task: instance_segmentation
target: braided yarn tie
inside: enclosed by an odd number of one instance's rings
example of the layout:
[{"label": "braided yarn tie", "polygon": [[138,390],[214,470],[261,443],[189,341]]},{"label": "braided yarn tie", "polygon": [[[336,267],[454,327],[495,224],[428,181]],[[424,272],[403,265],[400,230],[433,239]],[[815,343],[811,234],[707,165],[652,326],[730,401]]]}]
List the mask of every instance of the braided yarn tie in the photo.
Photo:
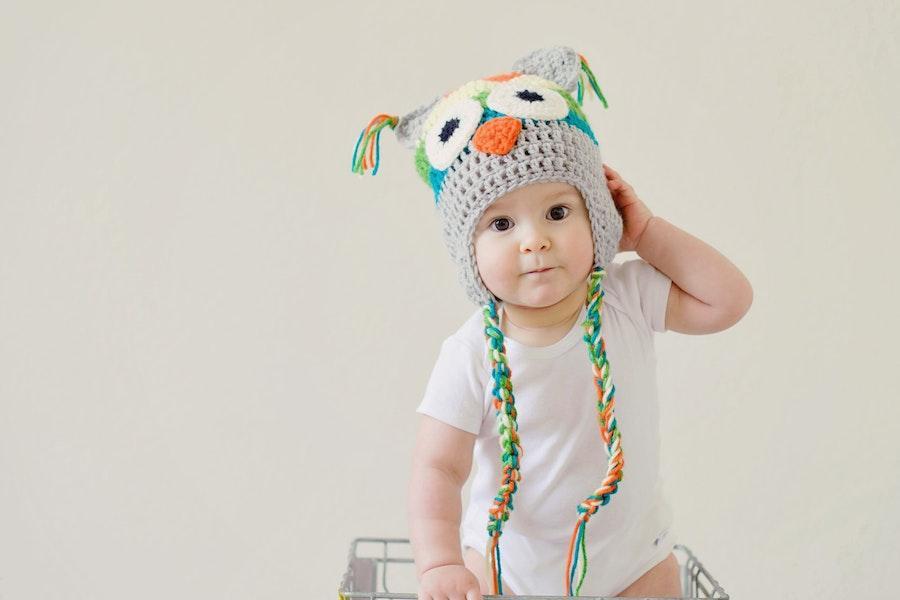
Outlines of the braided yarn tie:
[{"label": "braided yarn tie", "polygon": [[[578,517],[569,547],[566,568],[566,593],[570,597],[580,554],[581,570],[574,596],[579,594],[587,572],[587,557],[585,537],[585,525],[601,506],[607,505],[622,479],[623,460],[618,427],[614,412],[615,387],[611,380],[609,363],[602,334],[602,307],[604,295],[602,281],[606,274],[605,269],[598,267],[591,272],[586,302],[588,316],[582,324],[586,332],[582,339],[587,343],[598,399],[598,424],[601,438],[605,444],[608,461],[607,473],[600,486],[577,507]],[[490,537],[485,554],[490,557],[494,594],[502,594],[502,573],[499,543],[503,522],[507,521],[513,508],[512,497],[517,489],[516,482],[521,480],[519,456],[525,454],[519,442],[517,416],[503,334],[500,328],[495,302],[491,300],[484,307],[485,336],[492,367],[494,406],[497,419],[503,466],[501,486],[490,507],[487,531]],[[573,551],[577,545],[578,549],[573,563]]]},{"label": "braided yarn tie", "polygon": [[485,335],[492,367],[494,405],[498,426],[500,447],[503,451],[502,456],[503,469],[501,486],[489,510],[489,519],[487,530],[490,537],[485,555],[490,557],[494,583],[494,594],[502,594],[501,563],[500,558],[499,539],[502,534],[502,523],[508,520],[510,511],[514,509],[512,497],[517,489],[517,482],[521,480],[519,469],[519,456],[521,452],[518,433],[517,415],[510,377],[511,373],[507,360],[503,333],[500,327],[495,303],[492,299],[484,308]]},{"label": "braided yarn tie", "polygon": [[[570,543],[566,568],[566,585],[567,595],[572,596],[572,586],[580,555],[582,566],[574,596],[578,596],[587,572],[587,555],[585,541],[585,528],[592,515],[596,513],[600,506],[606,506],[618,489],[618,482],[622,481],[624,461],[621,448],[619,431],[615,414],[615,387],[611,380],[610,367],[602,334],[602,306],[605,293],[601,284],[606,274],[605,269],[596,269],[591,273],[587,309],[587,318],[583,324],[586,332],[583,338],[587,345],[594,375],[594,381],[598,397],[598,423],[601,438],[605,444],[608,461],[607,473],[598,489],[577,507],[579,515]],[[573,561],[573,551],[577,545],[578,549]]]}]

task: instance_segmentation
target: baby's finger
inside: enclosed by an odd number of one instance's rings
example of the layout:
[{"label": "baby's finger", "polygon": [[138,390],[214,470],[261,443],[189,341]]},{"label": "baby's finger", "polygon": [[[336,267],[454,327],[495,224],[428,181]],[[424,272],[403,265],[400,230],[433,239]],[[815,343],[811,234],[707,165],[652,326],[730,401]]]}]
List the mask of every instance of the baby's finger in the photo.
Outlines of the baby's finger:
[{"label": "baby's finger", "polygon": [[478,589],[473,589],[468,591],[466,595],[466,600],[483,600],[482,595]]}]

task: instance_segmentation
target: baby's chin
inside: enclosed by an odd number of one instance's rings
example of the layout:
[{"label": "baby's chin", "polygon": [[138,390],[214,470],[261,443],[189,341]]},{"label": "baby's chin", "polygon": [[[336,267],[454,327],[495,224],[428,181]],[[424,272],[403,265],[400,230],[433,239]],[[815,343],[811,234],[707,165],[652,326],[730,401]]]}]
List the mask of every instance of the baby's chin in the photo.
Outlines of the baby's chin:
[{"label": "baby's chin", "polygon": [[533,284],[519,285],[515,288],[507,291],[507,296],[499,295],[503,302],[513,305],[530,308],[547,308],[571,299],[574,301],[573,296],[577,295],[580,301],[586,300],[588,289],[588,281],[586,276],[584,280],[559,282],[550,282],[538,285]]},{"label": "baby's chin", "polygon": [[569,296],[571,290],[547,287],[546,289],[534,289],[518,290],[514,292],[509,292],[505,295],[499,295],[501,301],[508,305],[512,305],[525,308],[546,308],[557,304]]}]

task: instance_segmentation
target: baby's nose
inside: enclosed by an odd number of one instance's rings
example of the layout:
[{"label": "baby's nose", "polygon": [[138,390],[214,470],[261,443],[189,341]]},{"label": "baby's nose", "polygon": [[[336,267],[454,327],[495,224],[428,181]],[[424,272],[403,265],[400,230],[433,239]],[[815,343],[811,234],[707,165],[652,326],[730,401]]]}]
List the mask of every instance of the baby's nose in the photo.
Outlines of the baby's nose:
[{"label": "baby's nose", "polygon": [[550,242],[549,237],[540,232],[534,232],[523,239],[520,246],[521,252],[532,252],[540,250],[548,250],[550,246]]},{"label": "baby's nose", "polygon": [[479,127],[474,135],[473,144],[476,149],[484,153],[506,155],[515,145],[517,138],[522,127],[521,122],[518,118],[504,116],[490,119]]}]

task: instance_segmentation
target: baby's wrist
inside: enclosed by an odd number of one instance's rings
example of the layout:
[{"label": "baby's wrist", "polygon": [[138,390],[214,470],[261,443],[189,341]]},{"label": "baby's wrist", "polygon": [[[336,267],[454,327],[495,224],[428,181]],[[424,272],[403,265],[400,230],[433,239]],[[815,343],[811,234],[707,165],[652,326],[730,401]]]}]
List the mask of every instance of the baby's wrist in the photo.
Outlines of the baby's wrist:
[{"label": "baby's wrist", "polygon": [[465,563],[461,561],[459,562],[451,562],[434,565],[429,567],[421,572],[421,575],[424,575],[430,571],[441,568],[451,566],[456,566],[465,567]]},{"label": "baby's wrist", "polygon": [[640,255],[640,249],[642,242],[645,238],[648,230],[650,227],[652,222],[657,219],[662,220],[662,218],[652,214],[645,224],[640,236],[637,241],[635,245],[635,251]]}]

